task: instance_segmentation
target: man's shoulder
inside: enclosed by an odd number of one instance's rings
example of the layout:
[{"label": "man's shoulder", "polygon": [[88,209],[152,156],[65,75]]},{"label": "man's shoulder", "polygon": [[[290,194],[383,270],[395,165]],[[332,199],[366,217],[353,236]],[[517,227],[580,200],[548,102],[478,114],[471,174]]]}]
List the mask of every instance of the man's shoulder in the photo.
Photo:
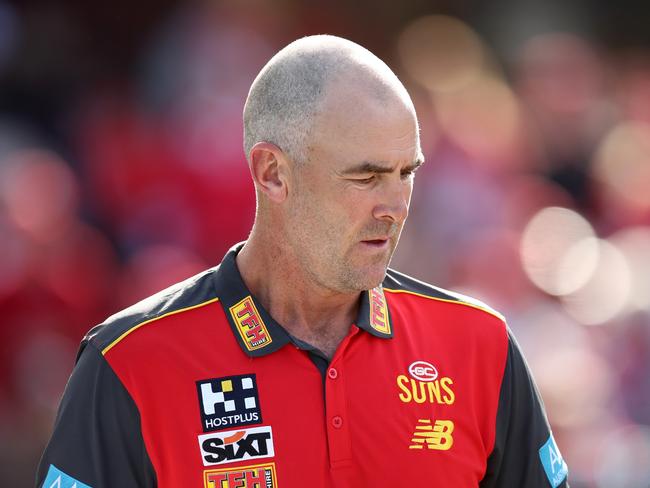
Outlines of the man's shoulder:
[{"label": "man's shoulder", "polygon": [[474,309],[496,318],[505,323],[505,317],[499,312],[483,302],[472,297],[438,287],[392,269],[389,269],[384,280],[382,285],[385,293],[398,295],[402,294],[421,297],[430,300],[458,305]]},{"label": "man's shoulder", "polygon": [[101,351],[105,353],[124,338],[141,327],[163,318],[197,308],[218,301],[213,284],[212,277],[218,267],[209,269],[158,292],[110,316],[106,320],[89,331],[82,342],[90,342]]}]

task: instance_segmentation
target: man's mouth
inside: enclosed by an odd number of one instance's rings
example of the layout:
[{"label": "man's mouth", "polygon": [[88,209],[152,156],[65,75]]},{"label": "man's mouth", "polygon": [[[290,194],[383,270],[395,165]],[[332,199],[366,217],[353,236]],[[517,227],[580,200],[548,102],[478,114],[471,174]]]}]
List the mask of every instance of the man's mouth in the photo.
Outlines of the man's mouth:
[{"label": "man's mouth", "polygon": [[378,238],[376,239],[371,239],[360,241],[364,244],[371,247],[376,248],[380,248],[384,247],[388,244],[389,240],[388,238]]}]

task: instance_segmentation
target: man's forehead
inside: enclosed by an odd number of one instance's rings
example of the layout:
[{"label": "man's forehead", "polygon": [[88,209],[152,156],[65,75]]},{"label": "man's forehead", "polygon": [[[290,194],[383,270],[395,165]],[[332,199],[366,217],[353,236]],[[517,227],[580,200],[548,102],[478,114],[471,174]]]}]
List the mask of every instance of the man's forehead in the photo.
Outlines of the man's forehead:
[{"label": "man's forehead", "polygon": [[349,109],[353,107],[362,108],[376,108],[395,104],[412,105],[408,94],[402,85],[395,78],[395,81],[390,80],[373,70],[365,69],[361,67],[356,67],[337,74],[328,79],[324,86],[323,102],[322,106],[323,110],[330,108],[335,110],[343,105]]},{"label": "man's forehead", "polygon": [[336,129],[343,134],[353,137],[360,131],[371,131],[376,127],[381,127],[384,131],[387,125],[401,124],[401,128],[396,127],[395,137],[407,140],[412,137],[412,128],[407,126],[418,126],[413,108],[405,103],[398,96],[377,98],[373,93],[356,89],[346,90],[334,90],[326,96],[314,122],[314,130],[319,131],[326,131]]},{"label": "man's forehead", "polygon": [[[393,160],[397,157],[415,159],[418,155],[414,153],[419,149],[419,137],[417,120],[414,112],[407,107],[397,104],[390,106],[376,104],[372,102],[367,103],[359,102],[354,104],[328,107],[320,113],[313,127],[312,139],[316,146],[322,145],[327,146],[335,145],[349,152],[354,153],[361,151],[367,154],[357,156],[357,160],[361,159],[370,161]],[[404,156],[403,152],[414,151],[412,155]],[[383,156],[387,153],[399,153],[388,157]]]},{"label": "man's forehead", "polygon": [[383,161],[394,167],[397,160],[402,165],[409,165],[421,157],[417,119],[413,106],[402,86],[400,91],[372,73],[353,70],[335,78],[328,85],[310,132],[309,152],[318,159],[334,160],[336,167],[340,170],[351,165],[357,165],[364,161],[377,163]]}]

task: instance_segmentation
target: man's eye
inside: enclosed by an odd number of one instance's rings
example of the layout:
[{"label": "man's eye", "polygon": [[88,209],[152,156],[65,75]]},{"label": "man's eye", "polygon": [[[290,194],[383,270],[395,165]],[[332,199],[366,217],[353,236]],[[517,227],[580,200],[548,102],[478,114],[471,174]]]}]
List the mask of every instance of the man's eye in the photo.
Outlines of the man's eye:
[{"label": "man's eye", "polygon": [[375,179],[375,177],[374,175],[367,178],[357,179],[353,179],[354,182],[360,184],[368,184],[372,183]]},{"label": "man's eye", "polygon": [[407,179],[415,175],[415,171],[411,170],[407,170],[409,171],[400,172],[402,173],[400,174],[402,179]]}]

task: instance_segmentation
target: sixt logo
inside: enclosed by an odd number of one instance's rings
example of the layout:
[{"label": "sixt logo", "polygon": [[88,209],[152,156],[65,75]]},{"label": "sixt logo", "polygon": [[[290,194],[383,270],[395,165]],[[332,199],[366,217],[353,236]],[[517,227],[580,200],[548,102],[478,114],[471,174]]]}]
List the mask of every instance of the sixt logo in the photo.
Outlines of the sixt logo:
[{"label": "sixt logo", "polygon": [[236,325],[238,331],[247,349],[251,351],[264,347],[272,342],[272,340],[264,323],[250,295],[245,298],[229,308],[232,318]]},{"label": "sixt logo", "polygon": [[424,449],[424,447],[431,450],[440,450],[445,451],[450,449],[453,445],[453,439],[452,434],[454,430],[454,423],[449,420],[436,420],[433,425],[431,419],[419,419],[409,447],[409,449]]},{"label": "sixt logo", "polygon": [[251,466],[239,466],[235,468],[231,468],[208,470],[204,471],[204,488],[273,488],[277,487],[277,481],[275,467],[275,463],[268,463]]},{"label": "sixt logo", "polygon": [[274,456],[272,430],[270,426],[264,426],[245,429],[199,435],[198,439],[204,466],[224,464],[250,459],[265,458]]},{"label": "sixt logo", "polygon": [[388,311],[383,291],[381,287],[377,287],[369,290],[370,316],[370,324],[372,328],[381,333],[386,334],[391,334],[391,328]]}]

